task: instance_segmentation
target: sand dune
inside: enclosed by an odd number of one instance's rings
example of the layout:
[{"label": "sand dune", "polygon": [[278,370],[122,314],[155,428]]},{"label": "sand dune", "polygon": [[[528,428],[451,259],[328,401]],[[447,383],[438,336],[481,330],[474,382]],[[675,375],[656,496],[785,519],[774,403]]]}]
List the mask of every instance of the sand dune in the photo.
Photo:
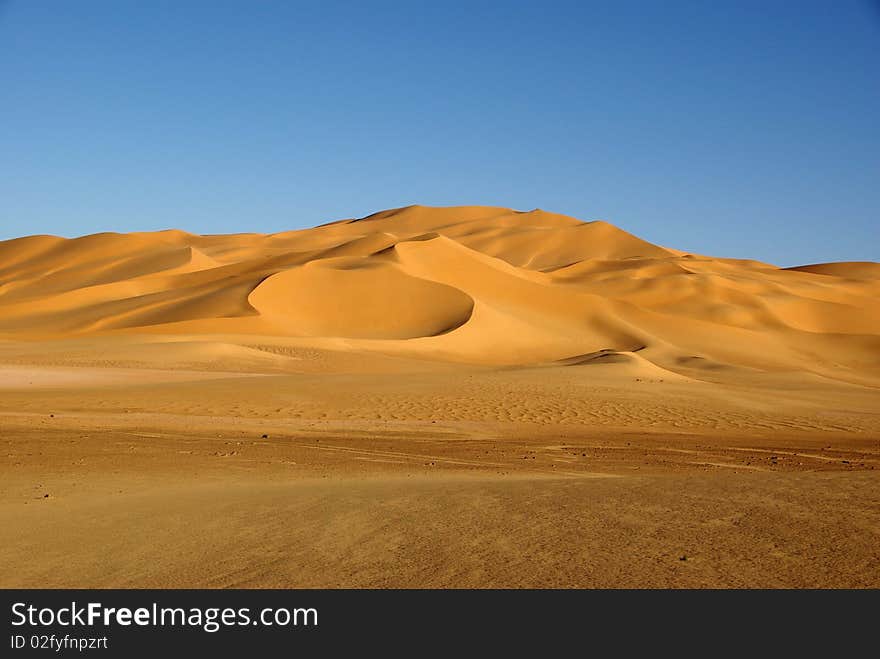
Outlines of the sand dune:
[{"label": "sand dune", "polygon": [[605,222],[587,222],[539,210],[521,212],[491,207],[430,208],[415,206],[278,234],[193,235],[179,230],[75,237],[35,236],[0,242],[0,586],[351,587],[809,586],[878,587],[880,521],[880,263],[825,263],[785,269],[752,260],[709,257],[651,244]]},{"label": "sand dune", "polygon": [[643,363],[675,371],[684,360],[695,358],[766,370],[803,370],[847,381],[880,382],[880,266],[876,263],[832,263],[784,269],[754,261],[704,257],[650,244],[605,222],[586,222],[539,210],[521,212],[491,207],[432,208],[413,206],[307,229],[270,235],[250,234],[199,236],[177,231],[129,234],[100,234],[69,240],[45,235],[0,242],[0,337],[8,340],[114,333],[213,335],[229,333],[328,341],[326,347],[366,350],[457,362],[503,365],[531,364],[606,350],[625,352],[638,348]]},{"label": "sand dune", "polygon": [[469,319],[473,306],[472,298],[458,289],[424,279],[414,277],[386,262],[360,257],[337,257],[310,262],[301,267],[274,274],[258,285],[251,293],[248,299],[251,305],[280,329],[289,329],[306,336],[331,336],[388,339],[403,339],[440,334],[458,328]]}]

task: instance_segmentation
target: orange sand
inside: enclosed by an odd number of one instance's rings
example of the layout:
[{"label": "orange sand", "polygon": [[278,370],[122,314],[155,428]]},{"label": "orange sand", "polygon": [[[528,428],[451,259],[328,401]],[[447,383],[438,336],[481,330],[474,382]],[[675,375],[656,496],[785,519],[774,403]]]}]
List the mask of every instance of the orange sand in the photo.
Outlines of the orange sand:
[{"label": "orange sand", "polygon": [[0,244],[0,586],[879,586],[880,570],[880,263],[830,263],[783,269],[761,262],[699,256],[648,243],[604,222],[583,222],[554,213],[481,207],[431,208],[415,206],[282,234],[199,236],[176,231],[63,238],[37,235]]}]

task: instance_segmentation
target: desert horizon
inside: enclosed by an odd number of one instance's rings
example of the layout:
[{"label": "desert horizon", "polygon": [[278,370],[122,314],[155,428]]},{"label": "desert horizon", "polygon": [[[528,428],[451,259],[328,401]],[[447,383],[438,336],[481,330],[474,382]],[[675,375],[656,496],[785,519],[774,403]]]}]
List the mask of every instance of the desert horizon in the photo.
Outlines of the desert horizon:
[{"label": "desert horizon", "polygon": [[0,583],[4,588],[69,587],[878,587],[880,520],[880,263],[832,262],[782,268],[756,260],[711,257],[653,244],[604,221],[588,222],[538,209],[410,206],[288,232],[198,235],[180,231],[93,234],[71,239],[42,235],[0,241],[0,427],[4,444],[0,490]]}]

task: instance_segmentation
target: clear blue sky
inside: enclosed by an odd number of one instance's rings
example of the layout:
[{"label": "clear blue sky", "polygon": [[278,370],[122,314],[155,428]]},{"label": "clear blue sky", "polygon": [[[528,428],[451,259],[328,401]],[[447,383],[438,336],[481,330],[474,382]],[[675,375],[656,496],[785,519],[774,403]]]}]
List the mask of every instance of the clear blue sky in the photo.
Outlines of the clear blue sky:
[{"label": "clear blue sky", "polygon": [[485,204],[550,210],[588,219],[605,219],[654,242],[701,253],[763,259],[782,265],[831,260],[880,260],[880,6],[870,0],[685,2],[426,2],[344,2],[0,0],[0,239],[35,233],[66,235],[179,227],[193,232],[280,231],[414,203],[433,205]]}]

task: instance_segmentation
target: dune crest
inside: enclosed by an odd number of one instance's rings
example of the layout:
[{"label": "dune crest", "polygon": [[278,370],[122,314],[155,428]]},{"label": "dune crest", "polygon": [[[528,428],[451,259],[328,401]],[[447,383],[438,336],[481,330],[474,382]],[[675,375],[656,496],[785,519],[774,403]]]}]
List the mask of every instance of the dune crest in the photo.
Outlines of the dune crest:
[{"label": "dune crest", "polygon": [[704,257],[654,245],[603,221],[587,222],[537,209],[525,212],[495,207],[432,207],[412,206],[300,230],[273,234],[195,235],[180,231],[122,234],[104,233],[72,239],[36,235],[0,242],[0,338],[12,341],[89,335],[100,333],[204,336],[206,342],[221,334],[333,342],[334,349],[359,350],[477,364],[526,365],[562,361],[685,378],[709,371],[701,363],[762,370],[799,370],[846,381],[880,384],[880,263],[830,263],[783,269],[755,261]]}]

